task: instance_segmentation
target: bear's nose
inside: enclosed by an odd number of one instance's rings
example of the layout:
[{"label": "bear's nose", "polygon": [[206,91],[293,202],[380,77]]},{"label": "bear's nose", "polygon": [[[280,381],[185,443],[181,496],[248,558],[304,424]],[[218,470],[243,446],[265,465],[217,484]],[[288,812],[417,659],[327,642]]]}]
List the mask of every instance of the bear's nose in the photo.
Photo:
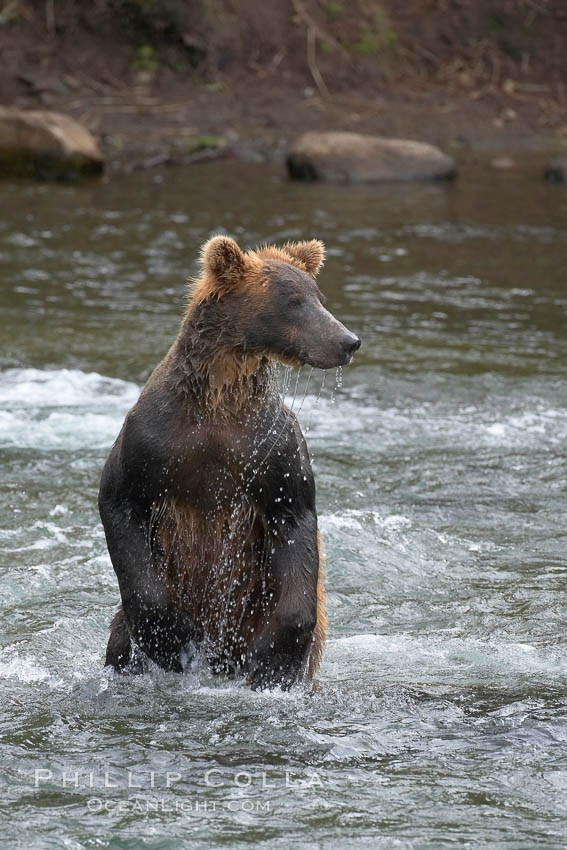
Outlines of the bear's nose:
[{"label": "bear's nose", "polygon": [[361,346],[361,340],[353,334],[348,333],[341,341],[341,346],[349,355],[353,355]]}]

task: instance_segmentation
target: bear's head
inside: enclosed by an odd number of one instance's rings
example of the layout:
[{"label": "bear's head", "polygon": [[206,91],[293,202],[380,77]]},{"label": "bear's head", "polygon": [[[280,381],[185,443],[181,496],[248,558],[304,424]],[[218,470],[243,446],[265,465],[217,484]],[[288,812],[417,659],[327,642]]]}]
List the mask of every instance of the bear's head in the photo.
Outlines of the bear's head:
[{"label": "bear's head", "polygon": [[254,251],[243,252],[234,240],[225,236],[215,236],[203,246],[201,257],[203,272],[194,287],[190,305],[204,305],[209,321],[216,321],[221,332],[219,336],[235,350],[247,354],[272,357],[290,365],[308,364],[318,368],[327,369],[348,364],[361,341],[323,307],[323,296],[314,280],[324,261],[324,244],[317,240],[287,244],[282,247],[265,246]]}]

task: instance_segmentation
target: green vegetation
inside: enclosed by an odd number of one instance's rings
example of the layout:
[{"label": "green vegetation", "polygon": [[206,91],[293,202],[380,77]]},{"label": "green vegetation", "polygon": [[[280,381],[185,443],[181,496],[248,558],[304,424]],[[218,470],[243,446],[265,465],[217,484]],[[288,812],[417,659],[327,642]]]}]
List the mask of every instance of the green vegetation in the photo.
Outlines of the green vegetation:
[{"label": "green vegetation", "polygon": [[131,69],[136,72],[142,72],[155,73],[159,67],[159,63],[154,48],[150,45],[143,45],[137,49],[131,63]]},{"label": "green vegetation", "polygon": [[201,136],[194,137],[190,146],[192,150],[198,150],[223,147],[226,145],[226,141],[224,137],[211,135],[199,135]]},{"label": "green vegetation", "polygon": [[334,20],[340,16],[343,11],[343,7],[341,3],[331,0],[325,4],[325,11],[327,16],[329,20]]},{"label": "green vegetation", "polygon": [[205,0],[118,0],[104,0],[101,6],[100,23],[114,19],[125,38],[138,47],[131,66],[134,70],[155,73],[159,67],[166,66],[179,73],[183,73],[198,65],[206,53],[206,43],[200,31],[204,17]]},{"label": "green vegetation", "polygon": [[384,49],[393,44],[397,39],[397,33],[393,30],[388,30],[378,33],[366,26],[362,32],[360,39],[356,42],[350,45],[350,51],[355,54],[363,56],[373,56],[378,54]]},{"label": "green vegetation", "polygon": [[360,22],[360,34],[359,39],[351,43],[346,47],[352,54],[362,56],[376,56],[394,44],[398,38],[398,34],[393,24],[389,13],[382,3],[375,2],[375,0],[360,0],[360,10],[362,14]]},{"label": "green vegetation", "polygon": [[[567,29],[562,8],[567,0],[413,0],[411,6],[390,0],[284,0],[280,3],[263,3],[258,0],[98,0],[89,4],[73,0],[0,0],[0,55],[25,57],[47,35],[46,49],[53,51],[54,65],[68,68],[76,64],[80,44],[90,44],[101,68],[109,58],[114,75],[127,77],[130,71],[157,74],[170,81],[169,71],[180,77],[197,75],[200,85],[205,80],[228,79],[233,74],[272,75],[277,67],[285,74],[311,77],[318,73],[317,58],[322,59],[322,86],[332,92],[353,76],[352,56],[365,63],[363,84],[371,74],[383,74],[385,64],[395,58],[398,73],[442,80],[470,79],[472,84],[502,86],[507,79],[520,86],[546,86],[550,96],[564,100]],[[314,44],[319,56],[306,56],[305,41]],[[21,80],[14,74],[13,91],[21,90]],[[208,91],[215,91],[220,82],[213,82]]]},{"label": "green vegetation", "polygon": [[505,11],[501,9],[492,9],[482,16],[479,29],[480,37],[487,37],[495,41],[503,52],[516,62],[520,62],[524,54],[529,51],[532,33],[526,24],[525,15]]}]

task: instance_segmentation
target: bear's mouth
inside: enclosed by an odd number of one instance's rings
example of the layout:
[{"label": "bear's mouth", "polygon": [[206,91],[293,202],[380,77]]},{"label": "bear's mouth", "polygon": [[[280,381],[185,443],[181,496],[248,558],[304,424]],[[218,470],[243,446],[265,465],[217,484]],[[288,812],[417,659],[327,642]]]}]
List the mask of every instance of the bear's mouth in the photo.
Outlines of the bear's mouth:
[{"label": "bear's mouth", "polygon": [[332,369],[349,365],[352,361],[355,353],[360,346],[360,341],[355,337],[355,342],[347,349],[342,345],[338,347],[334,347],[331,351],[327,349],[322,351],[309,353],[303,349],[292,353],[284,352],[272,352],[268,354],[269,358],[275,361],[291,367],[301,367],[307,365],[318,369],[325,370]]},{"label": "bear's mouth", "polygon": [[335,356],[327,358],[316,358],[312,357],[304,359],[304,363],[314,368],[325,370],[332,369],[348,365],[352,359],[352,355],[346,355],[343,354]]},{"label": "bear's mouth", "polygon": [[290,355],[283,353],[269,353],[267,356],[274,361],[290,367],[302,367],[308,362],[302,354]]}]

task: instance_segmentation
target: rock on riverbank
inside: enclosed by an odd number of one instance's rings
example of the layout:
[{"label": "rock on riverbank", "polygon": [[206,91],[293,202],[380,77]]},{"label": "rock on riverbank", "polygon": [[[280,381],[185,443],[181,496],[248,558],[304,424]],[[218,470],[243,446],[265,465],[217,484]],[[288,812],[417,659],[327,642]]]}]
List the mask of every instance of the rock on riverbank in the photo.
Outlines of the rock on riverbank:
[{"label": "rock on riverbank", "polygon": [[544,178],[550,182],[559,183],[567,183],[567,156],[558,156],[552,159],[548,162],[544,171]]},{"label": "rock on riverbank", "polygon": [[293,179],[308,180],[320,180],[345,183],[367,183],[392,180],[433,180],[454,178],[456,172],[454,160],[433,145],[410,140],[386,138],[349,132],[307,132],[300,137],[290,150],[287,161],[289,174]]},{"label": "rock on riverbank", "polygon": [[101,174],[103,168],[103,157],[94,138],[86,128],[72,118],[56,112],[19,110],[0,107],[0,176],[23,176],[49,180],[75,179],[82,176]]}]

